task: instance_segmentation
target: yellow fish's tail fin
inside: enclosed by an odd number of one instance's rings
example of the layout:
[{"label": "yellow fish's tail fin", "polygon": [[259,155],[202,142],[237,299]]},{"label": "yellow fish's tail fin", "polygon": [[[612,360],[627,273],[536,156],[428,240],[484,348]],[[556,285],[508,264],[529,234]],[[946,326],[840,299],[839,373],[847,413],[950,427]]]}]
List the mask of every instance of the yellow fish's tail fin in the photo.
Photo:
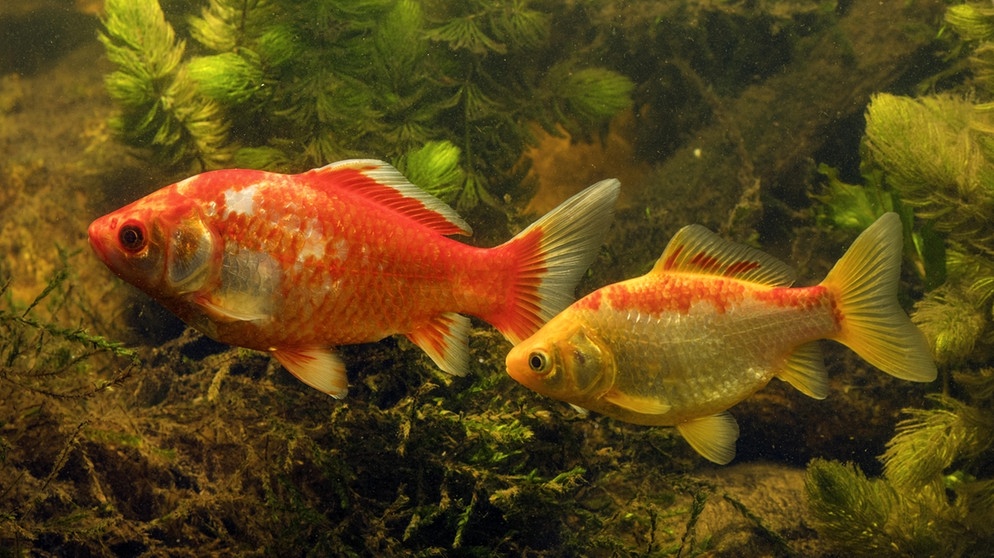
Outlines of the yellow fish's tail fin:
[{"label": "yellow fish's tail fin", "polygon": [[507,257],[513,261],[510,285],[504,286],[509,294],[503,307],[488,315],[479,316],[501,331],[514,345],[530,336],[546,322],[568,306],[574,299],[574,289],[597,254],[613,219],[613,208],[620,192],[620,182],[614,178],[599,182],[574,195],[507,242],[494,249],[494,257]]},{"label": "yellow fish's tail fin", "polygon": [[882,216],[862,233],[820,284],[834,293],[842,328],[834,339],[846,345],[868,362],[895,377],[909,381],[928,382],[936,379],[937,371],[924,335],[918,330],[900,306],[897,297],[903,246],[902,225],[898,214],[890,212]]}]

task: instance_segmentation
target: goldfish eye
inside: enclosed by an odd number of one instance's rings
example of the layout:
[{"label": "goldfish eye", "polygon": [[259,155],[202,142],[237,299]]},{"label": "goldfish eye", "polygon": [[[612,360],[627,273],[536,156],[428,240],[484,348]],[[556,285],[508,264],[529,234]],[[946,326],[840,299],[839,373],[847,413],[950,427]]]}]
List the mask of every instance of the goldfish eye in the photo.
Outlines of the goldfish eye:
[{"label": "goldfish eye", "polygon": [[545,374],[548,372],[549,360],[547,354],[542,351],[533,351],[528,358],[528,364],[533,373],[540,374]]},{"label": "goldfish eye", "polygon": [[128,252],[135,253],[144,249],[147,244],[147,239],[143,227],[136,224],[127,224],[122,226],[118,234],[118,239],[123,249]]}]

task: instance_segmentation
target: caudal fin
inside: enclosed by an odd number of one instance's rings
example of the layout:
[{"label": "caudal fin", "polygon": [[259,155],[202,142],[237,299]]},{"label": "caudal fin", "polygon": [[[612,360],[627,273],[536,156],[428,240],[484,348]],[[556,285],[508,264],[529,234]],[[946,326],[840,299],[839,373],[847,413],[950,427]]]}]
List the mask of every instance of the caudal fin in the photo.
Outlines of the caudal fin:
[{"label": "caudal fin", "polygon": [[889,374],[904,380],[927,382],[936,379],[937,371],[925,337],[914,325],[899,305],[897,295],[903,246],[902,225],[897,213],[886,213],[860,235],[821,284],[835,293],[841,320],[841,330],[835,339],[849,347],[865,360]]},{"label": "caudal fin", "polygon": [[482,317],[502,332],[512,343],[517,344],[538,330],[545,322],[568,306],[574,298],[574,288],[593,260],[602,244],[613,218],[613,208],[620,191],[620,182],[614,178],[594,184],[564,202],[510,240],[494,250],[508,252],[517,264],[509,303],[495,313]]}]

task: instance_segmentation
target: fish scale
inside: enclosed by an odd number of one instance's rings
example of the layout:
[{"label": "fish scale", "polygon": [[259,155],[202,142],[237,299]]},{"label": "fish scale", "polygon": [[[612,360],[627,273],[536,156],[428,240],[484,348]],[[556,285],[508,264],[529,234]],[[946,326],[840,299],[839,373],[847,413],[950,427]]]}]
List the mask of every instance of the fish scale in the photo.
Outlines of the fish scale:
[{"label": "fish scale", "polygon": [[573,304],[512,350],[506,358],[507,371],[516,381],[537,392],[619,420],[644,425],[675,426],[692,447],[707,459],[724,465],[734,458],[738,427],[727,410],[763,387],[776,376],[815,398],[827,396],[827,377],[817,340],[832,339],[848,346],[873,365],[898,378],[924,382],[935,380],[936,370],[926,340],[899,306],[896,295],[903,246],[901,221],[895,213],[887,213],[863,232],[819,286],[792,288],[793,274],[785,264],[755,249],[727,241],[695,224],[678,231],[649,274],[600,288]]},{"label": "fish scale", "polygon": [[[447,262],[461,262],[466,267],[477,267],[478,250],[455,242],[440,248],[423,229],[401,233],[385,219],[368,218],[357,208],[340,199],[314,199],[306,190],[275,187],[261,189],[257,217],[237,213],[218,222],[218,233],[247,250],[274,255],[288,275],[275,312],[299,315],[301,326],[267,335],[267,345],[307,346],[322,343],[337,345],[376,340],[390,334],[409,330],[416,324],[455,307],[452,284],[458,281],[459,268]],[[329,222],[307,216],[316,223],[313,233],[323,236],[323,258],[301,257],[305,236],[300,229],[287,228],[269,217],[288,211],[295,215],[316,204],[340,208]],[[338,242],[348,237],[377,238],[382,242],[367,244],[342,258],[329,258]],[[249,328],[225,337],[233,344],[250,347],[260,336]],[[477,307],[460,307],[461,311],[476,312],[492,301],[478,301]],[[350,324],[347,328],[327,328],[323,321]],[[341,300],[362,301],[363,305],[341,304]],[[367,215],[376,209],[365,210]]]}]

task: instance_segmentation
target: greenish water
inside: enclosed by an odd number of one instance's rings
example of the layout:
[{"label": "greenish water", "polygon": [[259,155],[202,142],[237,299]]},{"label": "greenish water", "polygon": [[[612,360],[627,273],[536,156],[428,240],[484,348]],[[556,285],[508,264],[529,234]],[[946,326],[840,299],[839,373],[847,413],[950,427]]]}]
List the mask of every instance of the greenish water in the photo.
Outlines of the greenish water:
[{"label": "greenish water", "polygon": [[[945,24],[946,3],[917,1],[886,8],[872,2],[518,1],[111,2],[17,0],[0,5],[0,331],[0,556],[671,556],[941,555],[937,540],[991,540],[984,504],[990,500],[989,297],[986,149],[989,124],[963,103],[934,110],[911,127],[886,128],[883,91],[912,101],[943,93],[987,103],[982,34]],[[830,394],[814,401],[778,380],[731,410],[741,429],[736,458],[728,467],[706,463],[670,428],[640,427],[576,410],[523,388],[503,370],[510,343],[488,324],[474,319],[470,337],[471,371],[464,377],[447,376],[403,337],[341,348],[351,386],[347,399],[334,400],[302,384],[265,354],[216,343],[195,332],[102,266],[86,243],[90,221],[158,189],[208,169],[245,167],[292,173],[355,157],[384,159],[455,208],[474,230],[470,245],[496,246],[576,191],[612,176],[623,183],[613,227],[576,294],[647,272],[677,229],[694,222],[774,255],[794,268],[802,284],[816,284],[875,212],[904,207],[908,244],[899,297],[938,348],[941,382],[924,385],[892,380],[837,344],[824,343]],[[906,435],[904,449],[891,450],[898,420],[917,420],[906,432],[933,432],[945,455],[927,455]],[[969,146],[969,165],[926,162],[953,144]],[[957,185],[956,178],[927,169],[965,167],[977,174]],[[893,136],[930,147],[907,157]],[[903,409],[944,409],[946,414],[901,415]],[[967,541],[950,552],[964,556],[981,547]],[[823,519],[840,510],[854,515],[841,524]],[[924,129],[946,132],[926,142]]]}]

